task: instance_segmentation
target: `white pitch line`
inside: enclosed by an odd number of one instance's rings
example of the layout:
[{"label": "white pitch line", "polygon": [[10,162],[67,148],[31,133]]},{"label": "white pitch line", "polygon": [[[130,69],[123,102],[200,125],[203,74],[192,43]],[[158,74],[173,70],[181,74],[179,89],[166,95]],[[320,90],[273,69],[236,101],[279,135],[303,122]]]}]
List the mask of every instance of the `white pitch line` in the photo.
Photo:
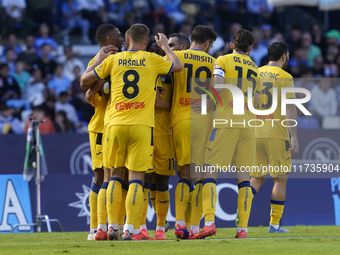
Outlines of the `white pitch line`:
[{"label": "white pitch line", "polygon": [[[281,239],[309,239],[318,238],[323,239],[336,238],[340,238],[340,236],[284,236],[280,237],[264,237],[246,238],[246,240],[262,240]],[[26,246],[33,245],[48,245],[69,244],[88,244],[99,243],[103,243],[103,242],[95,241],[88,241],[86,242],[56,242],[48,243],[50,242],[36,243],[12,243],[0,244],[0,246],[15,246],[19,245],[23,246],[28,245]],[[213,241],[234,240],[243,240],[245,239],[235,238],[226,238],[222,239],[214,238],[212,239],[195,239],[191,240],[183,239],[179,242],[186,242],[199,241],[203,242],[203,240],[209,241]],[[157,242],[176,242],[176,240],[172,240],[166,239],[168,240],[142,240],[133,242],[133,243],[148,242],[154,243]],[[125,241],[114,241],[113,242],[125,243],[129,243],[131,242]],[[104,243],[110,243],[110,241],[106,241],[108,242],[104,242]]]}]

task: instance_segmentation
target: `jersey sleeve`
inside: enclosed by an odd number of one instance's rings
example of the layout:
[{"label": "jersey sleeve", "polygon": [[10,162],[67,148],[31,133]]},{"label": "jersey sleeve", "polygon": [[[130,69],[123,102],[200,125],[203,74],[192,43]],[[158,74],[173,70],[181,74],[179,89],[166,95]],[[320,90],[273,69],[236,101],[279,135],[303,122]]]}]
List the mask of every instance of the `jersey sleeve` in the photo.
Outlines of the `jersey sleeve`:
[{"label": "jersey sleeve", "polygon": [[173,68],[173,62],[172,62],[166,57],[162,57],[152,53],[153,59],[154,57],[153,62],[157,68],[158,69],[158,73],[162,75],[167,75],[171,73]]},{"label": "jersey sleeve", "polygon": [[216,61],[215,60],[214,69],[213,75],[215,76],[216,75],[222,77],[224,80],[225,76],[225,69],[224,62],[222,58],[223,57],[218,57]]},{"label": "jersey sleeve", "polygon": [[[282,79],[282,87],[290,88],[294,88],[294,81],[292,76],[290,75],[286,76],[286,77]],[[289,99],[296,98],[295,93],[291,92],[287,93],[286,94],[286,98]]]},{"label": "jersey sleeve", "polygon": [[110,74],[113,64],[113,56],[111,55],[108,57],[99,65],[93,70],[96,75],[98,78],[99,79],[104,79]]}]

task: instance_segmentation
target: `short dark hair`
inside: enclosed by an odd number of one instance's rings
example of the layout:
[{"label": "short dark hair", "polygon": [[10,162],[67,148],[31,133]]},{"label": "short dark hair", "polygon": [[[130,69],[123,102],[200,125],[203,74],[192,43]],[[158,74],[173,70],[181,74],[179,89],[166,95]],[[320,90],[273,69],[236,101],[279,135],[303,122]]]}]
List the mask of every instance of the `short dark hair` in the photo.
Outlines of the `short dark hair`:
[{"label": "short dark hair", "polygon": [[194,41],[200,44],[204,44],[207,40],[210,40],[212,42],[216,40],[217,39],[217,35],[213,28],[212,28],[208,26],[200,25],[196,25],[192,32],[191,39],[191,41]]},{"label": "short dark hair", "polygon": [[174,33],[170,35],[169,38],[175,37],[178,38],[179,42],[181,45],[184,44],[188,47],[186,48],[189,49],[190,47],[190,39],[185,35],[177,33]]},{"label": "short dark hair", "polygon": [[249,30],[245,29],[241,29],[235,33],[232,39],[233,45],[234,43],[234,48],[236,51],[240,51],[244,53],[248,52],[250,46],[253,45],[254,41],[254,36]]},{"label": "short dark hair", "polygon": [[115,25],[111,24],[103,24],[99,26],[96,31],[96,39],[98,42],[99,43],[105,43],[106,37],[108,35],[116,28],[118,28]]},{"label": "short dark hair", "polygon": [[146,51],[148,51],[149,52],[151,48],[153,43],[156,43],[155,39],[154,41],[150,41],[146,47]]},{"label": "short dark hair", "polygon": [[137,23],[133,25],[129,28],[129,35],[135,43],[142,43],[149,37],[149,33],[150,33],[149,29],[146,25],[139,23]]},{"label": "short dark hair", "polygon": [[283,55],[287,55],[289,49],[288,45],[284,42],[273,42],[268,48],[268,60],[271,61],[278,61]]}]

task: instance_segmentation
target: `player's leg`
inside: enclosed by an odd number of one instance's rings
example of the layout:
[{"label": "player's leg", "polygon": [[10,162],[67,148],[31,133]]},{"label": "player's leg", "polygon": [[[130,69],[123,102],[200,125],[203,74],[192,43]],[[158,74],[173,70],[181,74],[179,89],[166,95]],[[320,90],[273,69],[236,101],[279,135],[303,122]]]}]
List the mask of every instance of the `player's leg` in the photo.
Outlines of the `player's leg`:
[{"label": "player's leg", "polygon": [[175,194],[175,202],[176,220],[175,227],[176,225],[175,236],[183,238],[188,238],[189,232],[185,224],[185,214],[186,208],[189,198],[189,193],[191,184],[190,171],[190,120],[183,120],[176,123],[173,128],[173,135],[175,151],[177,163],[180,171],[180,179],[176,187]]},{"label": "player's leg", "polygon": [[154,177],[156,184],[156,198],[155,203],[157,219],[157,224],[154,239],[159,240],[164,240],[165,238],[164,234],[166,230],[166,219],[168,212],[170,204],[170,197],[168,185],[169,181],[169,177],[175,175],[174,156],[174,149],[172,137],[171,135],[166,135],[162,136],[154,136],[154,166],[155,172]]},{"label": "player's leg", "polygon": [[97,213],[98,209],[97,207],[98,201],[98,194],[102,185],[104,176],[104,172],[102,168],[98,168],[94,170],[94,181],[92,185],[90,194],[89,198],[90,212],[90,232],[88,238],[88,240],[94,240],[95,236],[96,231],[97,233],[98,217]]},{"label": "player's leg", "polygon": [[193,191],[194,193],[195,187],[193,183],[192,184],[189,190],[189,197],[185,213],[185,225],[187,226],[191,226],[191,222],[192,210],[191,204],[193,196]]},{"label": "player's leg", "polygon": [[[204,168],[205,160],[205,153],[208,140],[211,135],[211,124],[203,119],[191,119],[191,132],[190,136],[191,140],[191,167],[192,175],[195,179],[195,188],[193,193],[193,197],[191,203],[192,212],[191,221],[191,228],[189,236],[189,240],[190,239],[194,238],[200,231],[199,227],[202,216],[203,210],[203,186],[204,182],[208,187],[211,180],[213,180],[215,184],[215,192],[216,190],[216,181],[210,176],[204,176],[208,179],[203,181],[203,171],[200,170]],[[210,200],[210,208],[211,206],[211,201],[216,201],[216,192],[212,196]],[[206,224],[208,224],[212,221],[210,221]]]},{"label": "player's leg", "polygon": [[256,148],[254,132],[251,130],[240,130],[240,133],[237,145],[235,149],[234,156],[232,161],[237,169],[236,175],[237,179],[238,191],[238,212],[240,220],[237,229],[237,233],[235,238],[246,238],[248,229],[248,222],[250,214],[252,202],[253,197],[256,193],[255,189],[250,185],[250,174],[252,167],[256,167],[256,158],[255,156]]},{"label": "player's leg", "polygon": [[139,219],[139,225],[141,220],[141,212],[143,212],[144,202],[144,196],[143,185],[145,177],[145,172],[149,169],[152,158],[152,154],[150,154],[153,144],[152,128],[144,126],[126,126],[128,140],[127,145],[127,153],[125,165],[129,171],[129,188],[126,199],[126,221],[124,227],[122,240],[132,240],[132,234],[138,217]]},{"label": "player's leg", "polygon": [[104,167],[104,171],[103,183],[99,191],[98,195],[97,208],[98,224],[97,228],[97,232],[95,236],[95,240],[107,240],[107,216],[108,218],[106,203],[106,197],[107,189],[110,178],[110,169]]},{"label": "player's leg", "polygon": [[126,169],[125,172],[124,182],[122,186],[122,196],[120,208],[118,218],[118,230],[119,236],[120,238],[123,233],[123,229],[125,220],[126,211],[125,207],[126,197],[128,190],[129,185],[127,184],[129,183],[128,176],[128,172]]},{"label": "player's leg", "polygon": [[218,174],[218,171],[213,171],[213,169],[218,167],[227,166],[230,164],[233,154],[236,145],[238,134],[230,134],[229,131],[231,130],[219,129],[214,129],[211,133],[206,146],[205,155],[207,165],[205,165],[206,172],[204,174],[203,184],[202,191],[202,205],[203,213],[205,220],[205,226],[198,234],[193,237],[193,239],[204,238],[216,234],[215,218],[215,214],[217,197],[216,182]]},{"label": "player's leg", "polygon": [[[149,194],[151,186],[151,181],[153,176],[153,172],[149,173],[147,173],[145,174],[144,191],[144,198],[143,207],[143,211],[140,223],[140,232],[146,236],[148,237],[146,222],[146,218],[148,210],[149,202]],[[136,226],[135,227],[136,229]]]},{"label": "player's leg", "polygon": [[118,217],[120,212],[120,208],[122,199],[122,187],[124,180],[126,168],[124,167],[119,167],[115,168],[111,167],[111,175],[110,180],[107,191],[107,199],[106,203],[108,215],[108,240],[119,240],[118,227]]},{"label": "player's leg", "polygon": [[[284,208],[286,196],[286,188],[288,177],[287,173],[291,172],[290,168],[291,160],[291,156],[288,150],[290,146],[288,141],[273,139],[268,139],[268,145],[269,163],[274,166],[276,166],[283,170],[282,172],[272,171],[271,175],[273,178],[273,187],[271,197],[271,212],[270,225],[267,232],[274,233],[289,233],[289,230],[284,229],[279,225],[281,220]],[[277,161],[281,162],[281,165],[274,165]],[[286,168],[287,172],[284,171]]]},{"label": "player's leg", "polygon": [[89,199],[90,209],[90,224],[92,239],[97,239],[101,235],[100,239],[106,240],[106,236],[107,226],[106,227],[107,214],[105,204],[105,195],[107,186],[105,182],[107,178],[105,180],[105,172],[103,169],[103,149],[104,149],[102,145],[103,135],[102,133],[89,132],[89,138],[91,150],[92,166],[94,170],[95,179],[92,188]]}]

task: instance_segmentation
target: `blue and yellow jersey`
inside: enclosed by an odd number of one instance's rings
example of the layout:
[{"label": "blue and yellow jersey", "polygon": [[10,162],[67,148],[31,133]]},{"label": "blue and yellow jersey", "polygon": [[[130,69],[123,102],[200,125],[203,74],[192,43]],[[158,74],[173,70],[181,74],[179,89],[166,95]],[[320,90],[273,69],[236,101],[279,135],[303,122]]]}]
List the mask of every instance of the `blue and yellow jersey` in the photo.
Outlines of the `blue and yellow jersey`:
[{"label": "blue and yellow jersey", "polygon": [[208,120],[211,114],[207,116],[200,113],[196,114],[190,111],[192,103],[201,102],[201,93],[205,93],[204,91],[199,89],[198,87],[206,89],[205,84],[211,85],[211,79],[213,74],[215,59],[202,50],[192,49],[182,51],[173,51],[175,53],[182,63],[184,68],[181,72],[173,73],[173,96],[171,114],[171,126],[174,126],[178,121],[193,118],[203,118]]},{"label": "blue and yellow jersey", "polygon": [[[101,89],[95,96],[92,104],[95,108],[95,112],[90,121],[88,127],[88,131],[91,132],[103,133],[104,129],[104,117],[106,109],[107,101],[103,93],[103,89]],[[91,66],[94,62],[95,61],[95,57],[91,60],[90,60],[87,67]]]},{"label": "blue and yellow jersey", "polygon": [[[278,66],[269,65],[259,68],[260,78],[260,86],[257,91],[260,93],[259,106],[259,110],[266,110],[272,108],[273,92],[273,88],[277,88],[277,107],[275,111],[271,114],[267,115],[257,115],[256,118],[258,119],[262,119],[265,124],[261,127],[255,127],[255,138],[274,138],[278,139],[289,140],[289,135],[288,128],[281,125],[281,123],[286,117],[281,115],[281,88],[285,87],[289,88],[294,87],[293,77],[288,73]],[[286,96],[287,99],[291,98],[295,98],[295,93],[287,93]]]},{"label": "blue and yellow jersey", "polygon": [[[154,136],[172,135],[171,129],[170,126],[170,111],[168,111],[160,109],[155,109],[155,123]],[[172,87],[171,76],[159,76],[157,80],[157,87],[160,91],[160,97],[168,102],[170,102],[172,97]]]},{"label": "blue and yellow jersey", "polygon": [[[222,104],[217,105],[214,118],[226,120],[229,122],[221,125],[216,125],[216,128],[241,128],[254,129],[247,124],[249,120],[254,119],[254,115],[248,108],[248,95],[247,91],[249,87],[252,87],[253,95],[249,95],[252,97],[252,101],[254,104],[254,94],[259,85],[259,71],[257,65],[252,61],[250,57],[242,53],[232,53],[217,58],[214,69],[214,75],[221,76],[224,80],[224,84],[236,86],[241,89],[244,99],[244,115],[233,115],[234,99],[230,90],[228,89],[221,89],[220,96]],[[230,124],[233,123],[245,123],[245,125],[241,124]]]},{"label": "blue and yellow jersey", "polygon": [[109,125],[141,125],[154,127],[155,98],[156,94],[156,80],[159,75],[167,75],[172,71],[173,63],[154,53],[131,50],[111,55],[93,70],[100,80],[110,75],[111,84],[110,105],[107,109],[107,113],[109,117]]}]

